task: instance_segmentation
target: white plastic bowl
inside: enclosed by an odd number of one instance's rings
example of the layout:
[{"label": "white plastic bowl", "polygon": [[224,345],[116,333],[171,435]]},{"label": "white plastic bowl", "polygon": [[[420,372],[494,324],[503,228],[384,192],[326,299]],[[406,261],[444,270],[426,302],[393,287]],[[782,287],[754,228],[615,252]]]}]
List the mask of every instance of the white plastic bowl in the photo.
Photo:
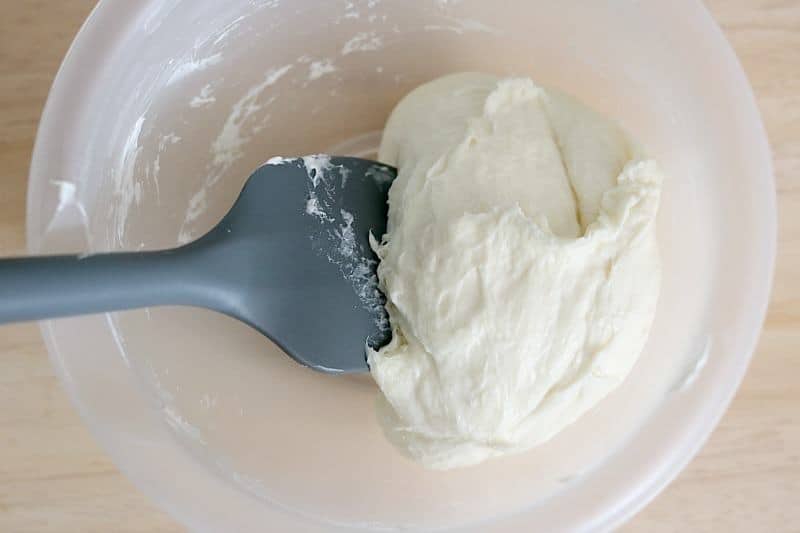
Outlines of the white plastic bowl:
[{"label": "white plastic bowl", "polygon": [[330,151],[370,154],[386,116],[398,99],[415,86],[444,73],[465,70],[524,75],[568,91],[619,120],[649,147],[669,173],[658,229],[666,273],[658,315],[648,348],[624,387],[554,440],[530,453],[451,473],[431,473],[400,457],[383,439],[372,412],[375,389],[368,377],[348,378],[319,375],[295,365],[255,332],[222,316],[196,309],[155,309],[43,323],[43,331],[55,368],[89,427],[118,465],[144,492],[183,523],[197,530],[232,531],[418,527],[509,530],[582,530],[611,528],[631,516],[661,490],[696,453],[723,413],[744,374],[765,314],[775,248],[774,185],[765,135],[747,81],[722,34],[699,2],[576,1],[532,2],[361,0],[326,2],[306,0],[144,0],[140,2],[101,2],[78,35],[57,77],[42,120],[32,164],[28,205],[28,235],[31,252],[131,249],[171,246],[201,234],[226,211],[248,174],[268,157]]}]

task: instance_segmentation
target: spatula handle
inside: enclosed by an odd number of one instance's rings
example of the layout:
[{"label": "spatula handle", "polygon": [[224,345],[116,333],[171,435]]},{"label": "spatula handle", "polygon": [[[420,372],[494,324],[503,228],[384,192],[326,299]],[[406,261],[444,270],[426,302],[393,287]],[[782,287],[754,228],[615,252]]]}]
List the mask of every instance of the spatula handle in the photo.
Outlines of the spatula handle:
[{"label": "spatula handle", "polygon": [[0,323],[36,320],[171,304],[191,304],[196,301],[195,288],[185,253],[178,249],[153,252],[101,254],[85,256],[68,255],[27,257],[0,259]]}]

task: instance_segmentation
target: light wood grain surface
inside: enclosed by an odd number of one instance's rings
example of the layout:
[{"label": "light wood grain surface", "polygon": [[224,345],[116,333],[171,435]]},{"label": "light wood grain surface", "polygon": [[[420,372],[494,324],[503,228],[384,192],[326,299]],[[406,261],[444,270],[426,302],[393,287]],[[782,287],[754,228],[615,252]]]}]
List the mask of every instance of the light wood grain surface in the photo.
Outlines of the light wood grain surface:
[{"label": "light wood grain surface", "polygon": [[[772,303],[757,354],[735,401],[705,447],[673,484],[624,528],[631,532],[692,531],[800,531],[800,0],[712,0],[708,5],[736,50],[753,85],[766,124],[774,155],[779,207],[779,251]],[[54,376],[35,325],[0,328],[0,531],[165,532],[182,531],[174,521],[147,501],[116,469],[87,433]],[[36,126],[50,83],[70,42],[95,0],[3,0],[0,16],[0,255],[10,255],[24,249],[24,208],[27,173]]]}]

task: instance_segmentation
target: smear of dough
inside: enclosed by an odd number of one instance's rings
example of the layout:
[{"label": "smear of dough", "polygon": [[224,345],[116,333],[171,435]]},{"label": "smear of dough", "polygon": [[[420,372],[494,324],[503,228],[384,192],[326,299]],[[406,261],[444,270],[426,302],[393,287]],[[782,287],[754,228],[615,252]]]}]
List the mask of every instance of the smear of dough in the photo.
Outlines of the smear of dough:
[{"label": "smear of dough", "polygon": [[427,467],[443,469],[470,465],[494,456],[525,450],[547,440],[580,417],[624,380],[643,348],[653,320],[660,284],[659,259],[654,230],[662,179],[660,169],[611,121],[563,94],[538,87],[529,79],[499,79],[490,75],[469,73],[446,76],[415,89],[398,104],[386,126],[378,159],[400,169],[390,192],[388,229],[377,252],[381,260],[378,270],[394,335],[390,345],[368,354],[371,372],[380,389],[379,418],[388,438],[401,450]]}]

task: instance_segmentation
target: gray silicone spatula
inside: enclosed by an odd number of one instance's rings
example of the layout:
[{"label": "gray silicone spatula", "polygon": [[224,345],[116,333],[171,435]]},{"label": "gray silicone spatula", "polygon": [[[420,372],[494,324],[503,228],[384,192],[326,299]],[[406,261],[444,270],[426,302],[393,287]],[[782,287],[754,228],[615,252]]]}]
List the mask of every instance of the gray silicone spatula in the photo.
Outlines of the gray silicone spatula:
[{"label": "gray silicone spatula", "polygon": [[376,259],[367,240],[370,232],[380,240],[386,228],[387,192],[395,173],[394,169],[367,160],[345,157],[310,156],[291,160],[275,158],[251,174],[234,206],[210,232],[193,242],[174,249],[147,252],[24,257],[0,259],[0,323],[33,320],[164,305],[196,306],[215,310],[245,322],[273,340],[296,361],[318,370],[335,373],[368,371],[364,343],[377,347],[385,343],[391,334],[375,275]]}]

